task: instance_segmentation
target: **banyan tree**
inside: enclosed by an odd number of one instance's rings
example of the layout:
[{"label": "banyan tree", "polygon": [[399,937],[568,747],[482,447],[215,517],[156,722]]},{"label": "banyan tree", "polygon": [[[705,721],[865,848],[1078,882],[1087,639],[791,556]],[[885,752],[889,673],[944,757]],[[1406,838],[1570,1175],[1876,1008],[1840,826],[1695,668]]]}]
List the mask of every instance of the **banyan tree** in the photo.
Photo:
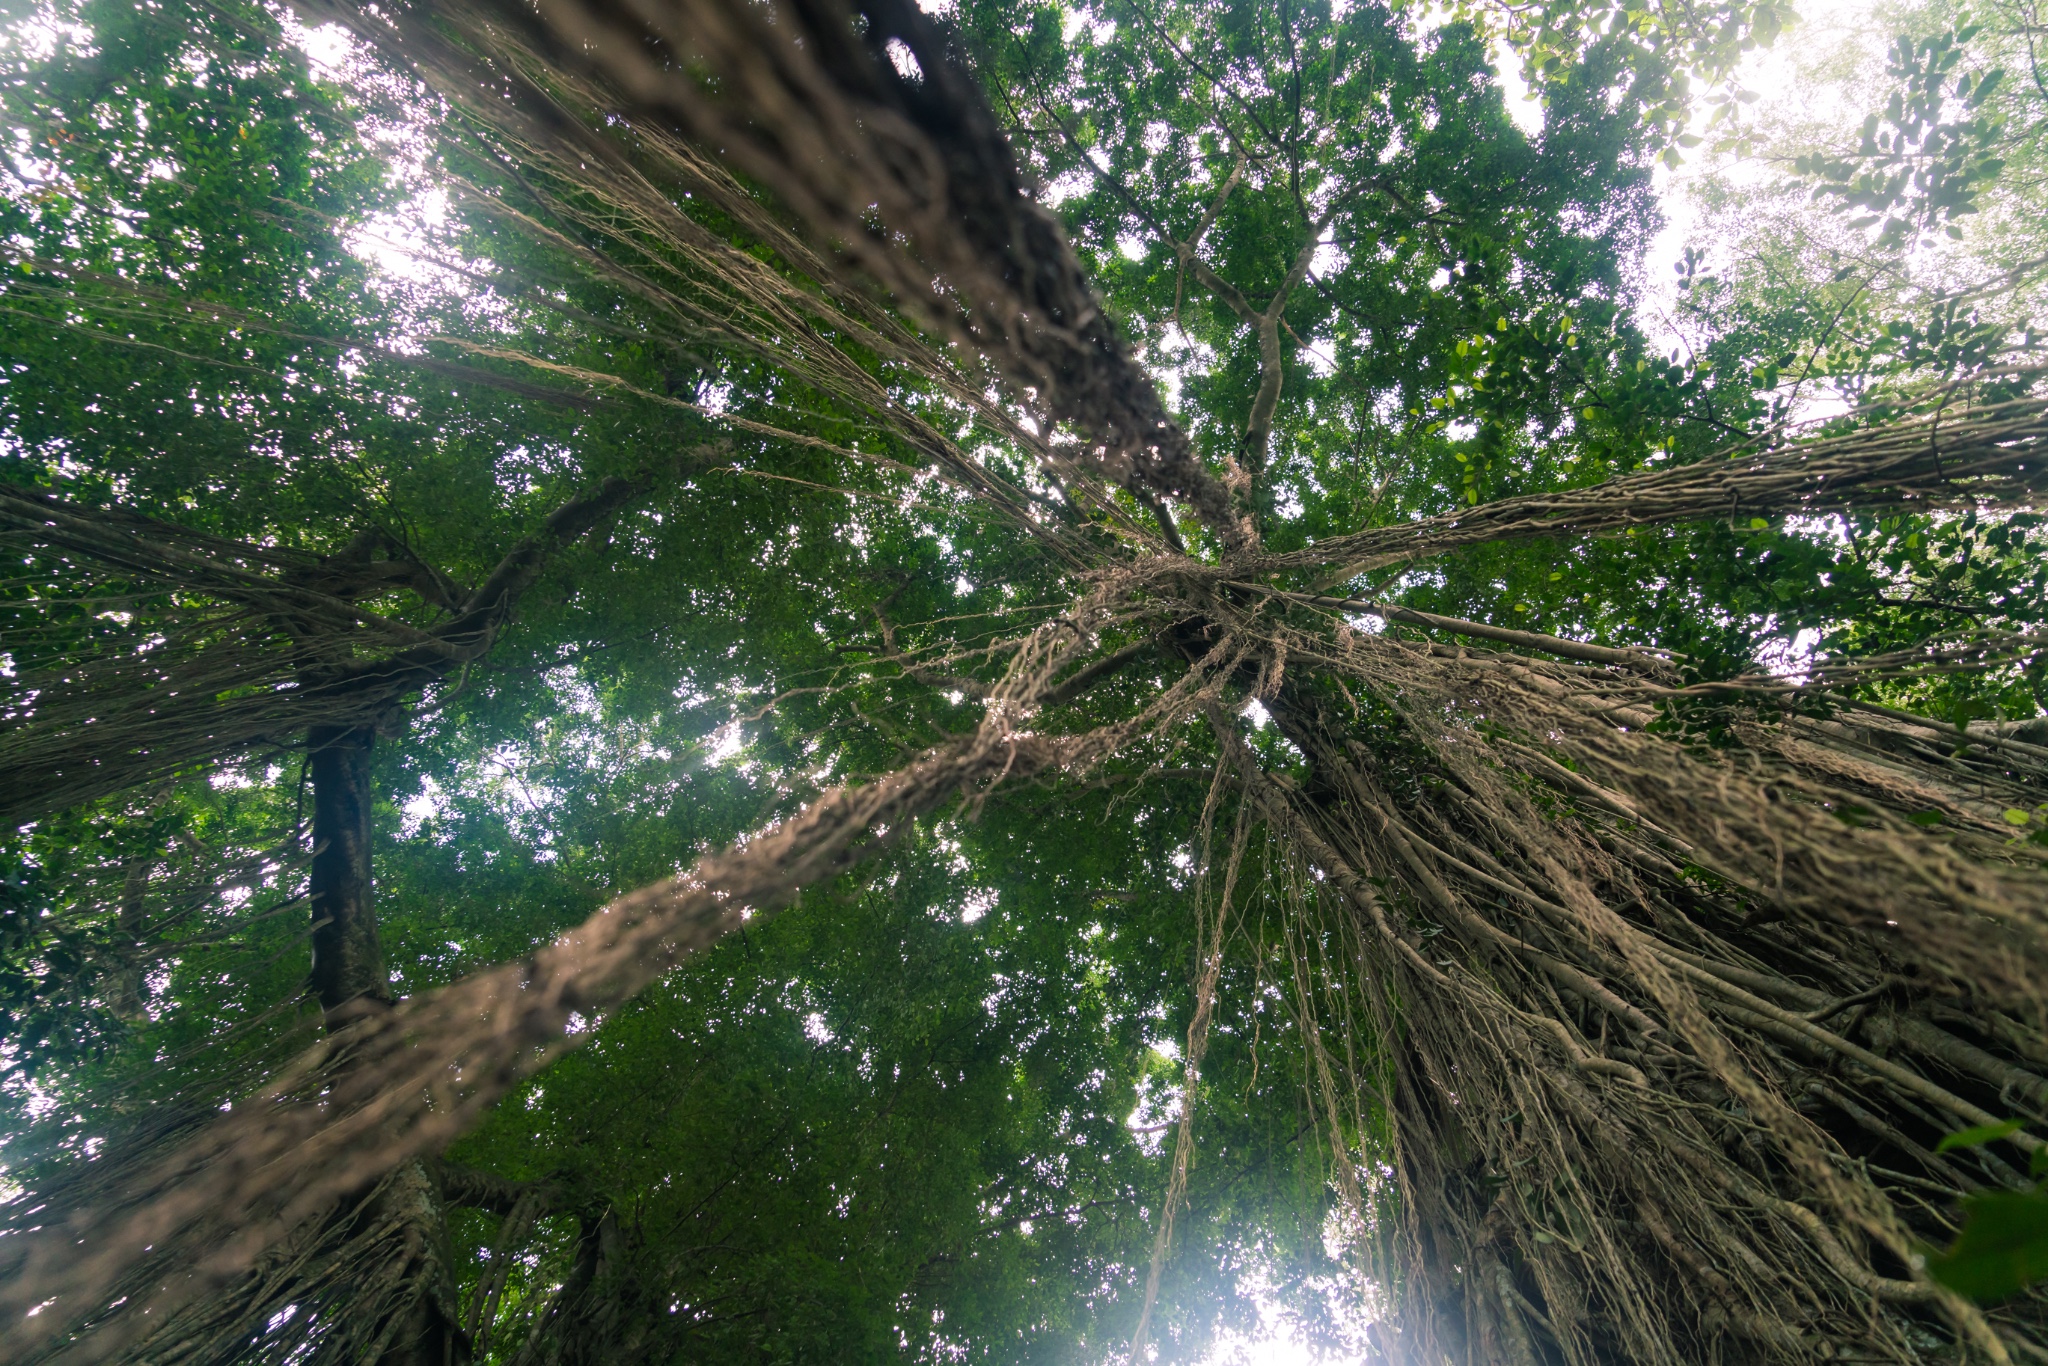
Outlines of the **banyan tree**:
[{"label": "banyan tree", "polygon": [[[1742,262],[1684,256],[1675,343],[1644,321],[1656,165],[1744,122],[1722,82],[1790,19],[1771,5],[1418,9],[1312,0],[910,4],[900,0],[556,0],[128,6],[101,0],[21,18],[9,46],[0,521],[7,885],[0,934],[7,1131],[0,1337],[15,1362],[1222,1361],[1263,1320],[1326,1352],[1389,1363],[2016,1362],[2048,1359],[2048,1195],[2048,607],[2037,508],[2048,488],[2048,388],[2028,316],[2047,255],[2024,251],[2043,94],[1992,69],[2034,30],[2004,11],[1899,40],[1889,106],[1755,209]],[[1514,119],[1496,65],[1527,73],[1541,126]],[[1931,283],[1913,263],[2004,233]]]}]

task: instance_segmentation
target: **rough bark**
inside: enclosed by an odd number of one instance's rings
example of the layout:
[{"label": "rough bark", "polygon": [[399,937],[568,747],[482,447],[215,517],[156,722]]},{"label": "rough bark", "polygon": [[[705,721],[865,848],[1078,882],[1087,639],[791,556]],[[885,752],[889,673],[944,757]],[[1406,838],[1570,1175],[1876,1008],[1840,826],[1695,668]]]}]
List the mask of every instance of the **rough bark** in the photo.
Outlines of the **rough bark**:
[{"label": "rough bark", "polygon": [[312,929],[309,991],[325,1012],[330,1027],[338,1027],[366,1006],[388,1005],[391,998],[374,909],[371,848],[372,764],[377,729],[372,725],[315,728],[308,737],[313,807],[313,853],[309,893]]},{"label": "rough bark", "polygon": [[[388,1008],[393,1003],[376,917],[372,851],[376,725],[316,728],[309,735],[314,847],[309,894],[312,924],[309,990],[322,1008],[329,1031],[345,1028],[365,1013]],[[471,1359],[469,1340],[462,1327],[447,1230],[445,1202],[436,1174],[423,1160],[412,1159],[393,1172],[366,1201],[357,1217],[365,1229],[388,1228],[395,1235],[379,1243],[396,1254],[384,1273],[401,1287],[396,1308],[376,1331],[369,1360],[377,1366],[456,1366]]]},{"label": "rough bark", "polygon": [[373,1366],[460,1366],[473,1360],[469,1338],[463,1329],[446,1219],[446,1201],[435,1170],[426,1162],[416,1158],[396,1170],[364,1211],[371,1223],[391,1222],[401,1230],[396,1275],[406,1292],[379,1337]]}]

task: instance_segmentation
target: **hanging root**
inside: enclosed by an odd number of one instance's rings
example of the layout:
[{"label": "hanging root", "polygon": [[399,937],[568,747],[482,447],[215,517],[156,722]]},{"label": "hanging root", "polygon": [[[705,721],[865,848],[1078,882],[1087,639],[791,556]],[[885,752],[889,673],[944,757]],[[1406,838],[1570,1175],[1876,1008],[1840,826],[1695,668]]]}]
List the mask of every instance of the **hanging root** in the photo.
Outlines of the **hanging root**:
[{"label": "hanging root", "polygon": [[[1030,774],[1077,774],[1127,744],[1204,713],[1245,804],[1283,849],[1292,1000],[1341,1213],[1389,1356],[1512,1363],[1916,1361],[1930,1332],[1994,1363],[2048,1342],[2038,1296],[1984,1314],[1925,1280],[1913,1255],[1963,1191],[2020,1184],[2048,1122],[2048,1045],[2038,988],[2048,961],[2048,867],[2004,815],[2048,800],[2048,750],[1998,729],[1945,737],[1920,719],[1834,698],[1855,682],[2011,664],[2042,644],[2020,636],[1862,665],[1795,686],[1761,677],[1684,685],[1668,660],[1275,587],[1292,570],[1327,583],[1477,543],[1855,508],[2031,505],[2045,488],[2043,404],[2030,371],[1913,398],[1905,421],[1377,529],[1266,557],[1101,311],[1052,215],[1026,195],[991,115],[935,27],[898,0],[839,9],[740,2],[461,4],[331,8],[471,118],[480,148],[530,170],[513,198],[474,198],[643,309],[672,352],[727,345],[789,371],[1093,577],[1091,599],[1014,647],[976,730],[609,907],[529,957],[365,1018],[298,1060],[258,1094],[115,1169],[0,1251],[0,1310],[20,1351],[78,1360],[230,1340],[292,1285],[365,1296],[368,1356],[420,1305],[377,1277],[416,1264],[405,1175],[575,1040],[570,1021],[616,1007],[700,947],[848,867],[912,819]],[[392,698],[486,645],[505,595],[449,603],[451,626],[425,641],[361,612],[332,569],[6,493],[0,530],[45,554],[92,560],[137,602],[196,587],[214,607],[180,616],[158,655],[92,658],[73,672],[108,695],[157,694],[106,734],[157,727],[163,772],[331,715],[317,689],[270,690],[225,723],[167,725],[150,707],[360,669]],[[996,476],[890,395],[906,373],[1032,454],[1058,490],[1142,550],[1159,546],[1105,490],[1187,504],[1231,557],[1213,565],[1162,552],[1137,563],[1039,525],[1046,501]],[[1069,736],[1044,728],[1045,711],[1117,664],[1088,652],[1104,620],[1180,647],[1188,672],[1125,721]],[[84,691],[8,732],[14,767],[50,773],[39,810],[105,790],[106,755],[78,750]],[[1187,1155],[1231,876],[1207,938],[1158,1272]],[[1290,774],[1264,769],[1220,706],[1226,688],[1262,698],[1302,761]],[[1425,645],[1333,625],[1330,606],[1487,643]],[[2031,1122],[1998,1145],[1938,1154],[1942,1134],[2017,1113]],[[722,239],[678,206],[700,195],[775,263]],[[895,73],[884,46],[900,39],[923,76]],[[338,644],[312,659],[295,622]],[[790,219],[765,210],[739,178],[772,192]],[[52,631],[48,673],[77,667]],[[546,369],[502,352],[472,361]]]},{"label": "hanging root", "polygon": [[[1380,1225],[1355,1215],[1398,1265],[1382,1333],[1417,1359],[1600,1362],[1915,1360],[1933,1331],[1994,1362],[2048,1341],[2040,1300],[2028,1297],[1990,1319],[1919,1273],[1915,1247],[1950,1237],[1936,1202],[1985,1185],[2019,1185],[2043,1122],[1992,1148],[1935,1156],[1942,1134],[2020,1114],[2048,1122],[2048,1049],[2037,990],[2048,940],[2048,871],[2038,849],[2012,840],[2000,808],[2043,800],[2043,769],[2027,749],[1980,748],[1970,768],[1928,761],[1905,722],[1791,715],[1745,702],[1722,721],[1717,749],[1657,709],[1666,688],[1633,663],[1598,669],[1338,630],[1335,636],[1266,621],[1266,666],[1285,649],[1291,679],[1267,706],[1306,761],[1305,779],[1263,771],[1220,711],[1211,723],[1253,802],[1316,877],[1299,913],[1353,955],[1335,971],[1300,972],[1327,1004],[1306,1019],[1360,1010],[1389,1060],[1353,1085],[1388,1091],[1400,1199]],[[1305,1029],[1315,1070],[1328,1026]],[[1910,819],[1932,807],[1950,818],[1936,830]]]},{"label": "hanging root", "polygon": [[1147,1337],[1178,1210],[1184,1197],[1194,1145],[1193,1137],[1203,1060],[1222,966],[1225,937],[1249,831],[1248,808],[1240,803],[1225,863],[1220,891],[1213,888],[1213,822],[1228,771],[1220,766],[1214,775],[1201,819],[1202,867],[1192,899],[1198,916],[1200,960],[1197,966],[1195,1004],[1185,1051],[1180,1115],[1175,1125],[1171,1170],[1147,1274],[1146,1288],[1127,1358],[1134,1365],[1146,1360]]},{"label": "hanging root", "polygon": [[[1062,422],[1083,434],[1093,475],[1190,506],[1226,545],[1246,546],[1246,528],[1105,313],[1053,214],[1029,194],[985,96],[956,54],[948,31],[902,0],[875,0],[849,8],[686,0],[635,6],[596,0],[551,0],[541,6],[474,0],[470,3],[370,8],[342,2],[317,6],[418,72],[450,100],[502,126],[510,116],[487,107],[518,105],[547,112],[524,119],[523,142],[552,152],[555,164],[623,163],[592,128],[622,123],[637,144],[657,150],[685,142],[717,150],[729,169],[768,189],[809,233],[805,243],[775,233],[851,312],[850,299],[879,286],[902,312],[978,357],[1035,416],[1041,433]],[[918,75],[899,73],[885,52],[892,41],[914,54]],[[653,210],[654,220],[677,216],[672,203]],[[772,343],[776,332],[756,332],[752,345]],[[716,84],[697,79],[695,71],[717,72]],[[751,203],[743,222],[763,216]]]},{"label": "hanging root", "polygon": [[1622,477],[1591,486],[1498,499],[1460,512],[1328,538],[1302,550],[1241,561],[1230,567],[1240,573],[1341,566],[1332,583],[1390,564],[1432,557],[1460,547],[1552,536],[1583,536],[1679,522],[1822,514],[1856,508],[1904,507],[1921,510],[1975,506],[2028,506],[2048,488],[2048,466],[2040,458],[2048,437],[2048,401],[2037,390],[2043,367],[2032,365],[1985,373],[1964,384],[1944,384],[1910,397],[1904,417],[1895,413],[1881,424],[1839,435],[1762,447],[1741,445],[1723,456]]},{"label": "hanging root", "polygon": [[1084,608],[1021,641],[976,730],[884,779],[827,793],[792,819],[696,865],[687,875],[625,895],[535,954],[367,1017],[301,1056],[260,1092],[186,1138],[164,1142],[62,1214],[45,1210],[9,1243],[0,1312],[16,1319],[15,1342],[32,1347],[73,1323],[93,1329],[66,1353],[97,1360],[142,1342],[228,1287],[240,1286],[239,1303],[261,1303],[245,1280],[298,1231],[334,1220],[334,1211],[409,1162],[440,1151],[512,1087],[584,1038],[571,1024],[616,1006],[752,916],[773,913],[805,887],[836,876],[918,817],[959,799],[972,805],[996,784],[1039,774],[1078,774],[1140,737],[1161,732],[1210,699],[1244,655],[1228,638],[1149,705],[1124,721],[1068,737],[1023,730],[1082,656],[1099,613]]},{"label": "hanging root", "polygon": [[[120,509],[80,505],[47,491],[0,485],[0,545],[22,552],[38,572],[31,592],[4,605],[17,665],[0,682],[0,762],[17,776],[0,795],[0,822],[13,826],[321,726],[349,726],[376,720],[406,695],[485,656],[547,558],[648,492],[658,478],[651,470],[637,479],[607,478],[554,509],[537,532],[517,542],[479,585],[463,589],[387,534],[368,529],[335,554],[323,557],[209,536]],[[440,618],[425,630],[360,604],[402,586]],[[124,625],[109,629],[102,619],[117,602]],[[93,623],[79,641],[81,617]]]}]

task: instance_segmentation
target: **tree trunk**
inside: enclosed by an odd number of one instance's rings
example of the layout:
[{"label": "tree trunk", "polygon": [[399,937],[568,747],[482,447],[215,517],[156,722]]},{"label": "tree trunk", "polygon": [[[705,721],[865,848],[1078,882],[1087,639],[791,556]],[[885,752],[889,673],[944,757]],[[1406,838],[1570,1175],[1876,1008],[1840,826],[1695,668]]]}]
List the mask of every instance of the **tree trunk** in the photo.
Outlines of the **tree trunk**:
[{"label": "tree trunk", "polygon": [[[312,924],[309,991],[321,1004],[329,1030],[342,1028],[366,1012],[388,1007],[392,998],[377,925],[372,864],[373,759],[377,728],[374,723],[345,728],[317,727],[308,734],[314,802],[312,862],[309,899]],[[405,1290],[381,1333],[374,1366],[462,1366],[471,1360],[469,1341],[462,1330],[447,1233],[445,1205],[436,1179],[423,1162],[414,1159],[392,1174],[361,1214],[366,1227],[395,1227],[402,1264],[396,1277]]]},{"label": "tree trunk", "polygon": [[144,960],[141,946],[147,915],[147,894],[156,862],[152,856],[139,856],[127,862],[117,926],[119,933],[119,957],[107,995],[108,1011],[131,1027],[148,1019],[142,993]]},{"label": "tree trunk", "polygon": [[463,1330],[446,1219],[446,1205],[439,1182],[426,1163],[416,1158],[392,1173],[366,1213],[368,1223],[396,1223],[402,1231],[402,1281],[407,1293],[387,1324],[381,1351],[371,1358],[375,1366],[466,1366],[473,1359],[469,1339]]},{"label": "tree trunk", "polygon": [[376,726],[367,724],[346,728],[318,727],[308,734],[314,802],[312,860],[309,897],[312,924],[310,992],[321,1004],[330,1028],[339,1027],[364,1009],[387,1005],[391,999],[375,916],[371,857],[372,765]]}]

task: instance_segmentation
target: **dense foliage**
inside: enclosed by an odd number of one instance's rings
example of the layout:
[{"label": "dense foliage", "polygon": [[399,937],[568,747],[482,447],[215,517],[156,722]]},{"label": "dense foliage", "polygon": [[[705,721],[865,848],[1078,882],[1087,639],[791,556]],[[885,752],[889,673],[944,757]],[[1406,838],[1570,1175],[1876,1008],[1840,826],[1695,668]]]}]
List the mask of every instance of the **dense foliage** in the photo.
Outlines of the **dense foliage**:
[{"label": "dense foliage", "polygon": [[[1758,124],[1719,85],[1790,19],[1779,7],[1462,6],[1455,19],[1372,3],[961,3],[942,32],[1028,182],[1229,508],[1078,454],[1099,436],[1016,375],[987,321],[878,284],[886,249],[936,250],[893,221],[848,247],[772,175],[602,64],[582,70],[509,6],[414,12],[78,0],[11,18],[0,200],[0,541],[0,752],[19,779],[0,856],[0,1058],[11,1238],[132,1197],[117,1185],[313,1047],[552,941],[615,898],[990,731],[1024,640],[1073,635],[1102,658],[1022,696],[1029,733],[1117,736],[1099,760],[979,777],[622,1000],[567,1013],[561,1057],[521,1071],[468,1132],[371,1179],[142,1332],[102,1305],[56,1301],[81,1350],[160,1361],[1217,1361],[1278,1330],[1342,1359],[1548,1361],[1958,1359],[2045,1348],[2030,1166],[2048,1102],[2038,982],[2048,573],[2035,506],[2043,100],[2020,14],[1915,13],[1857,138]],[[1641,487],[1739,448],[1921,428],[1933,391],[2014,425],[1953,440],[1976,483],[1953,497],[1944,465],[1837,503],[1727,496],[1542,522],[1544,498]],[[1673,312],[1653,321],[1654,172],[1703,142],[1776,155],[1770,182],[1724,176],[1700,191],[1719,244],[1684,254]],[[914,133],[944,75],[912,9],[801,10]],[[1329,550],[1528,504],[1528,525],[1423,551]],[[1669,941],[1778,1003],[1695,992]],[[1526,66],[1541,130],[1512,119],[1494,62]],[[1712,805],[1747,781],[1819,822]],[[1925,915],[1859,899],[1911,881],[1930,868]],[[1896,727],[1847,758],[1813,757],[1873,715]]]}]

